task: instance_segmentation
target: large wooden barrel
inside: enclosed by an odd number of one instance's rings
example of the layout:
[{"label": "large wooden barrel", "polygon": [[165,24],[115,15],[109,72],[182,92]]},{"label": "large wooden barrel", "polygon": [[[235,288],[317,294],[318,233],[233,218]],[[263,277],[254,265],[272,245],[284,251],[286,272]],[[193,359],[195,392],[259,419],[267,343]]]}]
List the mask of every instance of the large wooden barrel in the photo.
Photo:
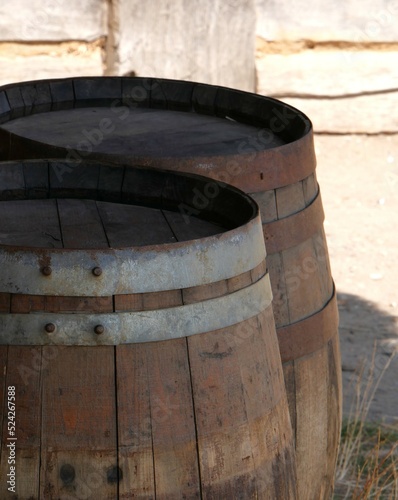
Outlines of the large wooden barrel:
[{"label": "large wooden barrel", "polygon": [[[338,314],[323,225],[324,217],[319,189],[316,179],[312,127],[308,118],[297,110],[274,99],[224,88],[188,82],[140,78],[78,78],[11,85],[0,89],[0,154],[3,159],[53,157],[82,160],[88,157],[149,166],[160,166],[166,169],[203,174],[218,181],[228,182],[251,194],[260,206],[268,255],[268,264],[274,297],[273,306],[292,420],[295,431],[300,496],[303,500],[327,498],[332,491],[341,424],[341,375],[338,339]],[[208,202],[209,196],[198,193],[190,213],[200,213]],[[67,179],[68,167],[59,166],[58,177]]]},{"label": "large wooden barrel", "polygon": [[[15,478],[14,498],[28,499],[202,498],[211,499],[296,499],[295,449],[271,304],[272,294],[265,264],[265,251],[258,207],[250,198],[233,187],[222,186],[198,217],[186,215],[198,194],[209,192],[208,178],[165,171],[83,162],[32,161],[0,163],[0,317],[1,417],[2,425],[0,498],[6,498]],[[68,175],[59,180],[60,167],[69,167]]]}]

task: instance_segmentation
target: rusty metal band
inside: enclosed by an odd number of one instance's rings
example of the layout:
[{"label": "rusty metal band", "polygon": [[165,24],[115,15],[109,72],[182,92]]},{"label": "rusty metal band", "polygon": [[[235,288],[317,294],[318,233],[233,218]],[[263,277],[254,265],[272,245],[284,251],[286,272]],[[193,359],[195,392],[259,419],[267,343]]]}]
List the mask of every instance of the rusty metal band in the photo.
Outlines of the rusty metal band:
[{"label": "rusty metal band", "polygon": [[314,352],[323,347],[331,340],[338,337],[338,328],[339,318],[337,304],[336,293],[334,288],[333,296],[323,309],[315,314],[303,320],[277,329],[277,333],[282,361],[283,363],[298,359]]},{"label": "rusty metal band", "polygon": [[272,222],[263,224],[263,230],[267,253],[272,254],[279,252],[297,245],[313,236],[322,226],[324,219],[324,214],[321,196],[318,190],[318,194],[311,204],[304,209],[288,217]]},{"label": "rusty metal band", "polygon": [[[212,331],[238,324],[257,315],[272,305],[272,295],[269,276],[268,274],[250,286],[228,295],[196,303],[171,308],[136,312],[101,314],[66,314],[46,313],[24,314],[0,314],[0,344],[13,345],[114,345],[165,340],[184,337]],[[55,325],[54,331],[47,333],[45,327],[49,324]],[[99,335],[94,331],[99,324],[104,331]]]},{"label": "rusty metal band", "polygon": [[[281,146],[249,153],[239,153],[222,156],[174,157],[129,157],[122,154],[118,155],[100,152],[94,152],[89,155],[90,159],[124,164],[134,166],[138,164],[150,167],[161,167],[168,170],[198,174],[205,176],[218,181],[227,183],[242,190],[247,193],[254,193],[284,187],[301,181],[314,173],[316,166],[312,130],[307,135],[290,143]],[[42,158],[44,153],[47,157],[65,157],[65,148],[46,145],[25,138],[20,142],[15,142],[14,149],[26,150],[25,158]],[[36,148],[39,143],[42,148],[41,152]]]},{"label": "rusty metal band", "polygon": [[[0,248],[0,292],[35,295],[92,296],[105,296],[121,294],[155,292],[199,286],[227,279],[252,270],[264,260],[266,255],[259,214],[254,219],[239,228],[214,236],[182,243],[119,249],[81,250],[53,249],[33,249],[25,250],[6,247]],[[51,267],[51,276],[44,276],[41,271],[44,266]],[[98,267],[102,270],[101,276],[95,276],[92,270]]]}]

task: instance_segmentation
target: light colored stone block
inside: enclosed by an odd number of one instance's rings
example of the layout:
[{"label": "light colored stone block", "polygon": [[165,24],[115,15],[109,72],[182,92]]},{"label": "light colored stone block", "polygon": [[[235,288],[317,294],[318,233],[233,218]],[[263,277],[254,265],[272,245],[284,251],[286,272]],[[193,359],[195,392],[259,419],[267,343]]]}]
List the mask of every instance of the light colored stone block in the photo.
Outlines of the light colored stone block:
[{"label": "light colored stone block", "polygon": [[114,4],[111,14],[111,25],[114,31],[109,44],[109,73],[122,75],[132,72],[144,76],[154,76],[196,81],[222,85],[253,91],[255,83],[254,50],[255,46],[255,15],[254,2],[250,0],[200,0],[193,2],[186,0],[158,0],[150,2],[144,2],[136,0],[120,0]]},{"label": "light colored stone block", "polygon": [[296,0],[292,2],[288,0],[255,0],[257,13],[257,35],[267,40],[307,40],[322,41],[381,42],[394,42],[398,40],[398,0],[349,0],[331,3],[320,2],[319,0]]},{"label": "light colored stone block", "polygon": [[258,93],[276,97],[291,104],[306,113],[313,122],[315,131],[327,133],[367,133],[398,132],[398,68],[398,51],[355,51],[309,50],[300,53],[284,55],[273,54],[263,55],[256,60]]},{"label": "light colored stone block", "polygon": [[269,54],[256,58],[257,78],[257,89],[259,93],[266,95],[295,96],[339,96],[349,94],[358,94],[366,92],[384,91],[393,88],[398,88],[398,51],[386,51],[308,50],[300,53],[287,55]]},{"label": "light colored stone block", "polygon": [[336,133],[343,134],[358,133],[373,134],[398,132],[398,92],[379,94],[337,99],[312,99],[284,98],[282,100],[301,110],[310,118],[313,123],[315,132],[326,133]]},{"label": "light colored stone block", "polygon": [[106,35],[107,17],[107,0],[12,0],[2,0],[0,4],[0,41],[45,41],[78,40],[91,41]]},{"label": "light colored stone block", "polygon": [[43,54],[32,55],[32,57],[12,54],[8,58],[4,53],[0,53],[0,85],[4,85],[10,83],[40,79],[61,78],[75,76],[99,76],[103,74],[102,58],[99,46],[96,50],[91,50],[81,54],[62,54],[58,53],[45,55]]}]

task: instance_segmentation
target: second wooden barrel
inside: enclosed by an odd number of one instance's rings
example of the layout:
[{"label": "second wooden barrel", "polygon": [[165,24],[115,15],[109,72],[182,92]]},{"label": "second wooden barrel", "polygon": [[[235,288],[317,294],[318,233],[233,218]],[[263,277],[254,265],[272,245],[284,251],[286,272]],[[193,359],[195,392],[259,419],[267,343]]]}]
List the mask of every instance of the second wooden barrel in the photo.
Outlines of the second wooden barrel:
[{"label": "second wooden barrel", "polygon": [[[193,198],[206,190],[209,180],[193,175],[84,162],[38,161],[0,163],[0,398],[2,429],[0,497],[8,497],[6,477],[10,470],[10,452],[16,472],[15,497],[38,499],[196,498],[211,499],[296,499],[296,477],[294,443],[271,304],[272,295],[265,263],[265,251],[258,209],[251,199],[234,188],[223,187],[199,217],[185,215],[193,205]],[[59,180],[59,169],[69,167],[68,175]]]},{"label": "second wooden barrel", "polygon": [[[219,182],[208,186],[205,193],[197,193],[190,213],[200,213],[216,195],[220,181],[228,182],[251,194],[260,205],[274,299],[273,306],[296,444],[300,496],[303,500],[327,498],[332,492],[341,424],[341,374],[338,338],[338,314],[324,231],[322,203],[316,178],[312,128],[310,121],[303,113],[274,99],[220,87],[181,81],[141,78],[77,78],[10,85],[0,90],[0,154],[3,159],[53,157],[81,160],[89,157],[114,161],[203,174]],[[58,168],[59,177],[67,179],[68,165]]]}]

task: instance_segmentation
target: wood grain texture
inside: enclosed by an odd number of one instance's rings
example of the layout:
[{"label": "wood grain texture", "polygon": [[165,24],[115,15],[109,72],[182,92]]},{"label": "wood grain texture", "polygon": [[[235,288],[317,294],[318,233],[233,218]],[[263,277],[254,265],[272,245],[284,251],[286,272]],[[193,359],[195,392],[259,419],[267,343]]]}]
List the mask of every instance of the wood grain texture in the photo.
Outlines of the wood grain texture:
[{"label": "wood grain texture", "polygon": [[[329,432],[328,425],[331,419],[328,394],[329,388],[328,348],[326,346],[316,352],[295,361],[296,409],[296,445],[299,498],[313,500],[321,498],[327,498],[331,485],[331,471],[326,468],[330,462],[328,455],[328,438]],[[338,422],[338,415],[333,413],[334,420]],[[336,450],[336,442],[333,449]]]},{"label": "wood grain texture", "polygon": [[11,294],[2,292],[0,294],[0,312],[5,313],[10,312],[11,300]]},{"label": "wood grain texture", "polygon": [[150,396],[153,451],[155,474],[156,499],[193,498],[200,498],[200,480],[196,441],[196,434],[189,363],[187,351],[186,338],[152,343],[147,350],[148,376],[148,385]]},{"label": "wood grain texture", "polygon": [[148,371],[152,368],[148,361],[147,351],[151,349],[149,344],[116,346],[116,364],[118,419],[118,449],[119,465],[123,472],[123,479],[119,486],[119,498],[138,498],[155,499],[155,479],[153,450],[150,393],[148,381]]},{"label": "wood grain texture", "polygon": [[321,196],[319,194],[311,203],[302,210],[293,213],[287,217],[282,218],[276,221],[270,222],[263,224],[263,232],[268,254],[272,254],[294,247],[311,238],[322,229],[324,218]]},{"label": "wood grain texture", "polygon": [[281,358],[283,364],[299,359],[324,347],[331,341],[338,339],[338,323],[339,319],[338,314],[336,294],[334,293],[332,298],[329,302],[322,310],[302,320],[277,329],[277,333]]},{"label": "wood grain texture", "polygon": [[290,419],[292,425],[294,445],[296,446],[296,431],[297,427],[296,416],[296,395],[295,372],[295,364],[294,360],[283,362],[283,373],[286,391],[289,409]]},{"label": "wood grain texture", "polygon": [[325,232],[322,226],[313,236],[312,240],[314,248],[315,255],[317,260],[317,273],[319,277],[320,291],[320,295],[323,297],[330,297],[333,292],[333,282],[330,264],[327,242]]},{"label": "wood grain texture", "polygon": [[269,271],[273,295],[273,309],[276,327],[290,323],[289,304],[289,297],[287,291],[287,285],[288,277],[285,273],[285,268],[282,253],[267,254],[267,263]]},{"label": "wood grain texture", "polygon": [[254,496],[256,491],[256,480],[255,465],[250,438],[250,427],[247,421],[243,384],[241,378],[237,346],[231,344],[231,340],[236,342],[236,328],[192,337],[188,339],[190,362],[192,374],[192,384],[195,409],[203,498],[233,498],[234,494],[239,497],[245,494],[249,497]]},{"label": "wood grain texture", "polygon": [[[320,277],[318,271],[318,263],[312,239],[310,239],[294,247],[287,249],[282,252],[286,283],[286,293],[288,298],[289,316],[289,323],[293,323],[309,316],[315,312],[321,310],[330,298],[330,295],[326,297],[321,295],[321,290]],[[277,327],[282,326],[278,324]]]},{"label": "wood grain texture", "polygon": [[[286,408],[285,388],[283,375],[279,364],[278,345],[270,334],[274,327],[274,320],[271,308],[267,308],[256,318],[261,336],[250,335],[239,349],[239,354],[241,365],[242,380],[245,388],[245,402],[248,419],[251,424],[251,436],[253,453],[258,480],[257,493],[259,498],[268,496],[272,498],[295,498],[297,491],[294,440],[289,413]],[[269,406],[270,410],[263,414],[265,404]],[[278,387],[282,388],[278,394]],[[280,450],[274,455],[276,449]]]},{"label": "wood grain texture", "polygon": [[268,272],[267,265],[267,259],[265,259],[255,268],[250,271],[251,275],[252,283],[255,283],[263,276]]},{"label": "wood grain texture", "polygon": [[[329,373],[328,396],[328,424],[327,447],[327,457],[328,461],[326,466],[327,471],[328,478],[336,468],[338,453],[338,447],[340,443],[341,433],[342,409],[342,383],[341,358],[339,340],[338,335],[328,343],[328,363]],[[326,494],[332,495],[333,490],[333,484],[326,480],[325,489]]]},{"label": "wood grain texture", "polygon": [[276,204],[277,208],[278,218],[279,219],[290,216],[294,213],[304,209],[306,205],[305,202],[302,183],[298,181],[298,183],[293,184],[280,188],[276,190]]},{"label": "wood grain texture", "polygon": [[6,201],[0,202],[0,243],[10,245],[19,245],[29,247],[62,248],[61,234],[59,228],[57,209],[55,200],[23,200],[19,201]]},{"label": "wood grain texture", "polygon": [[[43,357],[43,348],[23,346],[24,347],[9,346],[8,350],[6,375],[4,379],[5,385],[4,389],[5,393],[4,403],[2,407],[4,414],[2,437],[1,475],[3,479],[0,483],[0,497],[7,498],[10,494],[7,488],[6,475],[9,471],[8,459],[10,451],[6,446],[8,442],[7,421],[7,387],[15,386],[15,398],[16,407],[15,412],[16,436],[16,495],[20,498],[39,498],[40,465],[41,429],[41,375],[42,369],[53,354],[54,350],[46,352],[46,357]],[[3,347],[0,354],[4,354],[7,347]],[[2,366],[6,366],[3,358]]]},{"label": "wood grain texture", "polygon": [[153,209],[145,207],[122,205],[98,202],[98,209],[111,247],[117,247],[140,246],[170,243],[177,241],[174,236],[161,211],[157,209]]},{"label": "wood grain texture", "polygon": [[66,312],[100,312],[104,313],[113,311],[113,302],[112,297],[77,297],[55,296],[41,296],[21,294],[11,294],[11,313],[18,313],[45,312],[57,313]]},{"label": "wood grain texture", "polygon": [[169,290],[167,291],[155,292],[143,294],[134,294],[114,295],[114,308],[115,312],[126,311],[139,311],[160,309],[183,305],[181,290]]},{"label": "wood grain texture", "polygon": [[183,300],[184,304],[189,304],[202,301],[200,300],[208,300],[212,298],[223,296],[228,294],[228,285],[227,280],[223,280],[218,282],[207,285],[183,289],[182,292]]},{"label": "wood grain texture", "polygon": [[188,338],[189,351],[198,440],[203,498],[286,498],[295,498],[296,491],[293,440],[278,353],[278,346],[272,334],[274,326],[272,313],[269,309],[260,316],[229,328]]},{"label": "wood grain texture", "polygon": [[12,194],[14,199],[23,199],[25,194],[25,184],[24,177],[23,168],[22,164],[17,165],[13,163],[5,163],[2,167],[0,177],[0,200],[7,199],[12,192]]},{"label": "wood grain texture", "polygon": [[318,193],[319,189],[316,177],[316,173],[315,172],[309,176],[302,181],[303,185],[303,192],[306,206],[307,205],[309,205],[315,198]]},{"label": "wood grain texture", "polygon": [[23,167],[23,171],[25,183],[25,188],[26,196],[30,199],[40,199],[48,197],[49,183],[49,179],[50,175],[48,162],[41,160],[35,160],[33,169],[32,166],[29,162],[25,163],[22,163]]},{"label": "wood grain texture", "polygon": [[208,221],[201,220],[186,213],[189,210],[187,209],[182,213],[164,211],[164,215],[169,225],[178,241],[188,241],[194,239],[211,236],[223,232],[223,228],[219,224],[214,224]]},{"label": "wood grain texture", "polygon": [[278,219],[277,207],[276,198],[276,190],[272,189],[273,190],[264,191],[256,193],[250,193],[259,206],[261,214],[262,222],[266,223],[274,221]]},{"label": "wood grain texture", "polygon": [[104,230],[103,224],[95,202],[91,200],[82,200],[58,199],[57,204],[64,248],[104,248],[108,247],[108,243],[107,236]]},{"label": "wood grain texture", "polygon": [[[239,144],[261,132],[257,127],[227,120],[218,117],[168,110],[137,108],[126,116],[125,120],[115,120],[115,112],[109,107],[100,107],[94,103],[82,102],[83,107],[43,114],[27,115],[22,120],[10,122],[2,127],[25,138],[65,148],[69,145],[74,149],[80,150],[84,148],[83,142],[89,139],[82,134],[82,130],[92,131],[91,143],[95,152],[132,155],[144,157],[150,145],[152,154],[159,156],[163,155],[185,157],[202,155],[204,147],[207,155],[220,155],[227,154],[232,150],[237,151]],[[104,134],[98,128],[99,120],[110,120],[113,125],[112,134]],[[275,135],[273,146],[284,143]],[[97,140],[101,132],[104,139]],[[179,148],[174,148],[177,139]]]},{"label": "wood grain texture", "polygon": [[[91,499],[102,498],[112,500],[117,497],[118,481],[117,439],[114,350],[112,346],[100,346],[93,348],[77,346],[58,347],[58,355],[49,361],[48,366],[42,371],[42,412],[40,494],[42,498],[55,497],[62,495],[82,495]],[[44,346],[43,351],[49,348]]]}]

